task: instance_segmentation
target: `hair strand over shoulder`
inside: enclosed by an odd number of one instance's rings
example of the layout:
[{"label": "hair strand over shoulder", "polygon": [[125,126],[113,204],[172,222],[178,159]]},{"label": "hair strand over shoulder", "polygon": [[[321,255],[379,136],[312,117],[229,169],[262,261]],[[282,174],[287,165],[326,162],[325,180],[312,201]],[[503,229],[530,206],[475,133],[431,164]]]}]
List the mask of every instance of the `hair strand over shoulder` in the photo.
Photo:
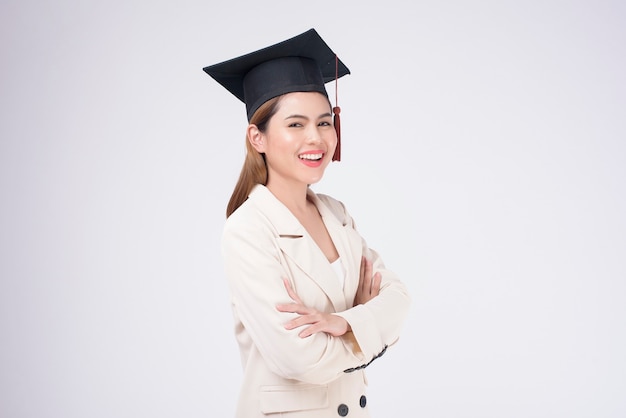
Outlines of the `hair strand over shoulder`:
[{"label": "hair strand over shoulder", "polygon": [[[245,202],[255,185],[259,184],[266,185],[267,181],[268,173],[264,155],[256,151],[252,146],[248,138],[246,136],[246,155],[240,175],[233,192],[228,202],[226,214],[227,218],[240,206]],[[261,132],[265,132],[268,123],[270,119],[276,112],[280,101],[280,96],[265,102],[254,114],[250,120],[250,124],[254,124]]]}]

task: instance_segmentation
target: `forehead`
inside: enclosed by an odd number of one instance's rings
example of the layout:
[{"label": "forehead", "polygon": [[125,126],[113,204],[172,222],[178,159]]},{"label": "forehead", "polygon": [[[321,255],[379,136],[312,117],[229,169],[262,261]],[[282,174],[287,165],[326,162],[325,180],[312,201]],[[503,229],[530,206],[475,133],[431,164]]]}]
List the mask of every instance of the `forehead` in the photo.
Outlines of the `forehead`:
[{"label": "forehead", "polygon": [[316,117],[326,113],[330,113],[331,109],[330,103],[327,97],[320,93],[314,92],[294,92],[283,95],[280,101],[279,100],[277,113],[284,114],[300,114],[309,116],[311,113]]}]

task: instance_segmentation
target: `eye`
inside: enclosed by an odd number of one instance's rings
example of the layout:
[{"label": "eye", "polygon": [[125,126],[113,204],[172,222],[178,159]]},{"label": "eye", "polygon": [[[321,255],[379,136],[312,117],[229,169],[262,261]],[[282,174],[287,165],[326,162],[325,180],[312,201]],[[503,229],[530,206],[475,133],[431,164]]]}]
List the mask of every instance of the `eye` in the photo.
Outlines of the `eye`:
[{"label": "eye", "polygon": [[298,122],[294,122],[290,124],[289,123],[288,127],[292,127],[296,128],[297,127],[302,127],[302,124]]},{"label": "eye", "polygon": [[317,125],[320,126],[331,126],[331,123],[328,121],[322,121]]}]

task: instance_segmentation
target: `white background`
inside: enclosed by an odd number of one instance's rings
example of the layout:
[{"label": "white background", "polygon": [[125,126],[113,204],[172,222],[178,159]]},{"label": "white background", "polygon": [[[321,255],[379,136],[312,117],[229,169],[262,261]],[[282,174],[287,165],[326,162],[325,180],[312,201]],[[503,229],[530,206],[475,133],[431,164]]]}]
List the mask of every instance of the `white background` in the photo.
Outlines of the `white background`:
[{"label": "white background", "polygon": [[202,67],[272,44],[315,27],[353,72],[338,83],[344,142],[343,161],[332,165],[315,189],[343,200],[371,246],[381,252],[388,267],[398,272],[409,288],[414,302],[400,342],[369,368],[369,404],[375,418],[625,417],[626,405],[626,6],[622,1],[476,1],[294,2],[61,0],[55,1],[2,0],[0,7],[0,414],[3,418],[232,417],[241,374],[219,250],[219,240],[227,202],[244,158],[245,107],[203,72]]}]

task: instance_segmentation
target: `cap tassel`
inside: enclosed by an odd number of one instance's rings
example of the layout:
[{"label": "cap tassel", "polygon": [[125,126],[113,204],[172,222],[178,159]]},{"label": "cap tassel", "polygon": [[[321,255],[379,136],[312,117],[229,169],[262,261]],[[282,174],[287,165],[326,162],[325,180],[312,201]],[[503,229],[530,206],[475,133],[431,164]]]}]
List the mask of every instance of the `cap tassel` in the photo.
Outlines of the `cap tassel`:
[{"label": "cap tassel", "polygon": [[334,126],[337,136],[337,142],[335,150],[331,161],[340,161],[341,157],[341,133],[340,118],[340,114],[339,116],[341,110],[339,106],[333,108],[334,117],[333,115],[333,122]]},{"label": "cap tassel", "polygon": [[337,137],[337,142],[335,150],[332,161],[340,161],[341,157],[341,137],[340,114],[339,116],[341,110],[338,104],[338,57],[339,56],[335,55],[336,70],[335,79],[335,103],[336,105],[333,109],[334,116],[333,117],[333,122]]}]

